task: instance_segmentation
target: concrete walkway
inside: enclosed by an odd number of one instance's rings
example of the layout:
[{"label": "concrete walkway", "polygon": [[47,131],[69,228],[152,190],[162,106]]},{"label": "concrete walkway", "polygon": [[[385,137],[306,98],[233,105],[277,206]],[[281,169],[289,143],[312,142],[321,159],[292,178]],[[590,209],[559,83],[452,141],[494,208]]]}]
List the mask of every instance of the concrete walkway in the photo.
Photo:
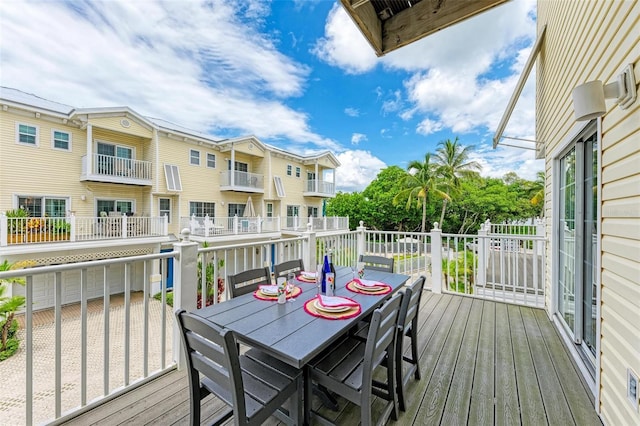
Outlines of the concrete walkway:
[{"label": "concrete walkway", "polygon": [[[105,386],[111,391],[123,386],[125,382],[125,312],[123,295],[113,295],[110,300],[109,325],[108,384],[104,379],[104,319],[102,299],[90,301],[87,307],[87,403],[103,395]],[[33,424],[45,423],[55,418],[55,314],[53,308],[33,313],[33,344]],[[61,371],[61,405],[63,414],[81,405],[81,321],[79,304],[72,304],[62,308]],[[3,396],[0,400],[0,425],[24,425],[26,421],[26,361],[24,316],[17,316],[22,329],[18,332],[21,342],[18,352],[10,358],[0,363],[0,375],[3,381]],[[130,383],[143,376],[144,305],[143,294],[138,292],[131,295],[130,312],[130,348],[129,379]],[[149,309],[149,346],[148,369],[150,373],[161,369],[161,337],[162,307],[159,301],[150,298]],[[173,364],[171,351],[173,314],[171,308],[167,306],[166,361],[168,365]]]}]

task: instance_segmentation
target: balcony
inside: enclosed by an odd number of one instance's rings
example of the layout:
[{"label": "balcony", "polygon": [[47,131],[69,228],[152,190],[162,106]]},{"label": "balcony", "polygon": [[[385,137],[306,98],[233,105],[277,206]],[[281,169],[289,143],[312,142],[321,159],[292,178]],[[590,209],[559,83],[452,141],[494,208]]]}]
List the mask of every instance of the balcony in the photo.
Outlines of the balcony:
[{"label": "balcony", "polygon": [[250,193],[264,193],[264,175],[239,171],[226,171],[221,173],[220,190],[223,191],[249,192]]},{"label": "balcony", "polygon": [[304,184],[303,192],[303,196],[310,197],[320,197],[324,198],[331,197],[335,197],[335,186],[333,183],[320,180],[312,179],[314,180],[306,180]]},{"label": "balcony", "polygon": [[[324,250],[331,250],[336,266],[352,266],[359,253],[383,255],[395,259],[395,271],[412,277],[427,276],[427,287],[422,298],[418,331],[421,381],[409,381],[407,412],[402,413],[398,424],[563,424],[600,425],[590,392],[545,310],[537,308],[545,299],[543,276],[538,269],[521,265],[538,265],[545,250],[545,239],[536,235],[490,235],[485,227],[476,235],[442,234],[437,228],[428,233],[372,231],[362,228],[327,235],[305,234],[298,237],[204,248],[185,242],[175,245],[172,252],[0,272],[0,279],[26,276],[27,305],[22,322],[20,352],[2,363],[14,394],[23,396],[2,413],[7,422],[19,424],[50,422],[73,424],[154,422],[159,425],[188,422],[188,393],[185,372],[176,371],[176,360],[181,348],[174,337],[172,309],[196,307],[195,292],[213,293],[212,303],[224,303],[229,289],[219,288],[220,278],[276,260],[280,262],[302,257],[306,265],[314,265]],[[40,314],[33,311],[29,299],[37,290],[34,285],[42,276],[53,294],[59,294],[73,276],[85,276],[78,305],[63,306],[59,298],[53,310],[43,315],[49,322],[41,325]],[[158,262],[163,271],[173,270],[174,282],[190,283],[184,294],[173,297],[174,307],[167,306],[167,277],[153,274],[148,268]],[[349,424],[358,414],[357,409],[342,399],[338,413],[322,409],[327,416],[339,424]],[[110,295],[118,288],[120,294],[92,302],[84,289],[97,285]],[[204,401],[205,417],[221,407],[220,402],[210,398]],[[207,265],[207,279],[200,280],[196,265]],[[493,245],[494,239],[515,243]],[[34,341],[50,343],[35,346]]]},{"label": "balcony", "polygon": [[126,184],[144,186],[150,186],[153,184],[152,163],[148,161],[143,161],[100,154],[93,154],[91,163],[87,165],[87,156],[82,156],[82,173],[80,179],[82,181],[90,181],[114,183]]},{"label": "balcony", "polygon": [[41,218],[10,218],[3,214],[0,217],[0,247],[37,244],[57,244],[74,242],[155,237],[168,235],[166,217],[117,216],[101,217],[78,217],[73,215],[62,218],[45,217]]}]

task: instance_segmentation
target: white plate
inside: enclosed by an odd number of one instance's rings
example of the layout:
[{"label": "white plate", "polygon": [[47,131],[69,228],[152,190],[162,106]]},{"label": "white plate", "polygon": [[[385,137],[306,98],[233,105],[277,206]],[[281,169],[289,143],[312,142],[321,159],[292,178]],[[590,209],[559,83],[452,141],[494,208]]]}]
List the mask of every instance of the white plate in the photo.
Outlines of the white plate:
[{"label": "white plate", "polygon": [[302,271],[300,275],[305,278],[310,279],[315,279],[317,275],[315,272],[306,272]]},{"label": "white plate", "polygon": [[353,282],[354,286],[359,289],[365,291],[373,292],[380,291],[385,289],[385,287],[381,286],[365,286],[360,284],[356,282]]},{"label": "white plate", "polygon": [[314,307],[318,310],[326,312],[335,313],[345,312],[351,308],[350,306],[346,306],[328,307],[322,306],[317,299],[314,302]]},{"label": "white plate", "polygon": [[277,289],[273,290],[272,289],[268,289],[260,288],[259,291],[265,295],[269,296],[273,296],[277,295]]}]

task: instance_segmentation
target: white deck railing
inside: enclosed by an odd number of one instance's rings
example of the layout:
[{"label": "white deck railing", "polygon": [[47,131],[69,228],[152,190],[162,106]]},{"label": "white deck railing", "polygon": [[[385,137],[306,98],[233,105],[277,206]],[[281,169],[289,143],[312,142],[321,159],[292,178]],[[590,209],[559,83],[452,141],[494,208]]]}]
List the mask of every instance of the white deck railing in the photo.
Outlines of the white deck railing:
[{"label": "white deck railing", "polygon": [[[273,265],[301,257],[307,270],[315,270],[324,253],[330,252],[336,266],[353,266],[361,254],[373,254],[394,258],[395,272],[410,275],[410,282],[422,274],[427,277],[427,287],[436,292],[462,293],[468,296],[534,306],[544,306],[544,265],[545,239],[539,236],[505,235],[498,237],[489,234],[484,224],[477,235],[442,234],[436,226],[430,233],[368,231],[362,225],[355,231],[318,234],[309,228],[298,237],[203,248],[191,241],[188,229],[172,252],[166,253],[0,272],[0,280],[26,276],[24,292],[27,300],[20,335],[22,342],[18,353],[1,364],[4,379],[22,386],[12,386],[12,395],[23,395],[11,410],[2,414],[9,423],[31,424],[62,420],[105,401],[145,381],[180,362],[181,346],[167,301],[170,294],[174,308],[195,309],[203,304],[218,303],[230,297],[227,276],[249,269]],[[33,309],[34,284],[39,280],[48,283],[55,297],[53,312],[54,323],[50,326],[35,326]],[[66,283],[79,278],[80,286],[79,310],[76,316],[63,315],[62,296]],[[109,297],[102,297],[97,308],[89,308],[88,289],[103,288],[101,295],[121,292],[124,304],[112,305]],[[168,261],[173,263],[173,292],[167,293]],[[18,293],[19,286],[13,285],[9,295]],[[152,297],[159,292],[158,301]]]},{"label": "white deck railing", "polygon": [[[329,195],[335,195],[335,185],[334,183],[321,180],[317,180],[311,179],[313,180],[305,180],[305,192],[311,192]],[[316,187],[316,182],[317,184],[317,190]]]},{"label": "white deck railing", "polygon": [[89,168],[87,165],[87,156],[82,156],[82,171],[83,175],[89,174],[107,177],[121,177],[139,180],[143,180],[148,181],[152,179],[152,163],[149,161],[136,160],[100,154],[93,154],[92,158],[93,160]]},{"label": "white deck railing", "polygon": [[264,175],[260,174],[238,171],[224,171],[220,173],[221,179],[220,186],[241,187],[255,189],[264,189]]},{"label": "white deck railing", "polygon": [[46,217],[38,218],[34,217],[14,218],[1,214],[0,219],[0,247],[11,245],[16,245],[38,243],[53,243],[98,240],[121,238],[136,238],[168,235],[168,225],[166,217],[142,217],[125,215],[112,217],[80,217],[73,215],[62,218]]}]

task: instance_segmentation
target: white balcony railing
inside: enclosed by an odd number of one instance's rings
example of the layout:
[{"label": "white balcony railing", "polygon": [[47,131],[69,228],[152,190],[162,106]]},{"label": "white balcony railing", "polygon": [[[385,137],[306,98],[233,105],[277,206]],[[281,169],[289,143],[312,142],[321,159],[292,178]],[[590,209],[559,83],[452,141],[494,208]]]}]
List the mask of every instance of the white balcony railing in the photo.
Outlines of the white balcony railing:
[{"label": "white balcony railing", "polygon": [[305,192],[310,193],[315,193],[329,195],[335,195],[335,186],[332,182],[328,182],[321,180],[312,179],[310,180],[306,180],[305,185]]},{"label": "white balcony railing", "polygon": [[91,164],[87,167],[87,156],[82,156],[82,175],[91,175],[104,177],[123,178],[148,181],[152,180],[152,163],[148,161],[144,161],[124,158],[100,154],[93,154]]},{"label": "white balcony railing", "polygon": [[344,231],[349,229],[349,217],[340,217],[336,216],[326,217],[312,217],[306,218],[298,216],[288,216],[283,219],[282,228],[287,230],[298,231],[305,231],[310,223],[311,227],[311,230],[318,232],[319,231],[337,231],[341,230]]},{"label": "white balcony railing", "polygon": [[[506,235],[498,237],[518,241],[518,249],[505,250],[503,245],[494,244],[496,237],[489,235],[486,223],[476,235],[443,234],[436,228],[427,233],[408,233],[365,230],[361,223],[359,229],[317,236],[315,232],[303,233],[299,237],[204,248],[189,240],[188,234],[182,234],[183,241],[175,244],[172,252],[115,259],[40,267],[0,272],[0,283],[19,277],[26,277],[26,286],[12,285],[8,295],[25,294],[26,302],[19,335],[22,342],[19,351],[12,357],[2,362],[4,380],[12,385],[12,395],[24,395],[3,411],[3,420],[10,424],[58,423],[100,403],[171,368],[179,361],[181,350],[171,309],[193,310],[202,303],[220,303],[230,296],[224,277],[243,271],[301,258],[307,270],[314,270],[325,252],[331,252],[335,266],[354,266],[360,254],[373,254],[394,258],[394,272],[410,275],[410,281],[420,275],[427,275],[427,287],[436,293],[445,292],[465,293],[469,296],[540,307],[545,301],[544,270],[545,239],[540,236]],[[53,312],[54,324],[39,325],[34,322],[33,301],[44,285],[55,297]],[[73,316],[63,315],[63,298],[58,295],[69,294],[68,285],[79,285],[78,300],[80,307]],[[102,294],[122,293],[124,303],[114,306],[114,297],[99,298],[96,306],[89,310],[89,289],[104,289]],[[172,270],[173,294],[169,298],[167,272]]]},{"label": "white balcony railing", "polygon": [[257,190],[264,190],[264,176],[260,174],[238,171],[223,171],[221,174],[221,187],[242,188],[247,188]]},{"label": "white balcony railing", "polygon": [[166,217],[142,217],[125,215],[112,217],[80,217],[73,215],[64,218],[50,217],[37,218],[35,217],[15,218],[1,214],[0,219],[0,247],[12,245],[39,243],[56,243],[95,240],[138,238],[168,235],[168,226]]}]

